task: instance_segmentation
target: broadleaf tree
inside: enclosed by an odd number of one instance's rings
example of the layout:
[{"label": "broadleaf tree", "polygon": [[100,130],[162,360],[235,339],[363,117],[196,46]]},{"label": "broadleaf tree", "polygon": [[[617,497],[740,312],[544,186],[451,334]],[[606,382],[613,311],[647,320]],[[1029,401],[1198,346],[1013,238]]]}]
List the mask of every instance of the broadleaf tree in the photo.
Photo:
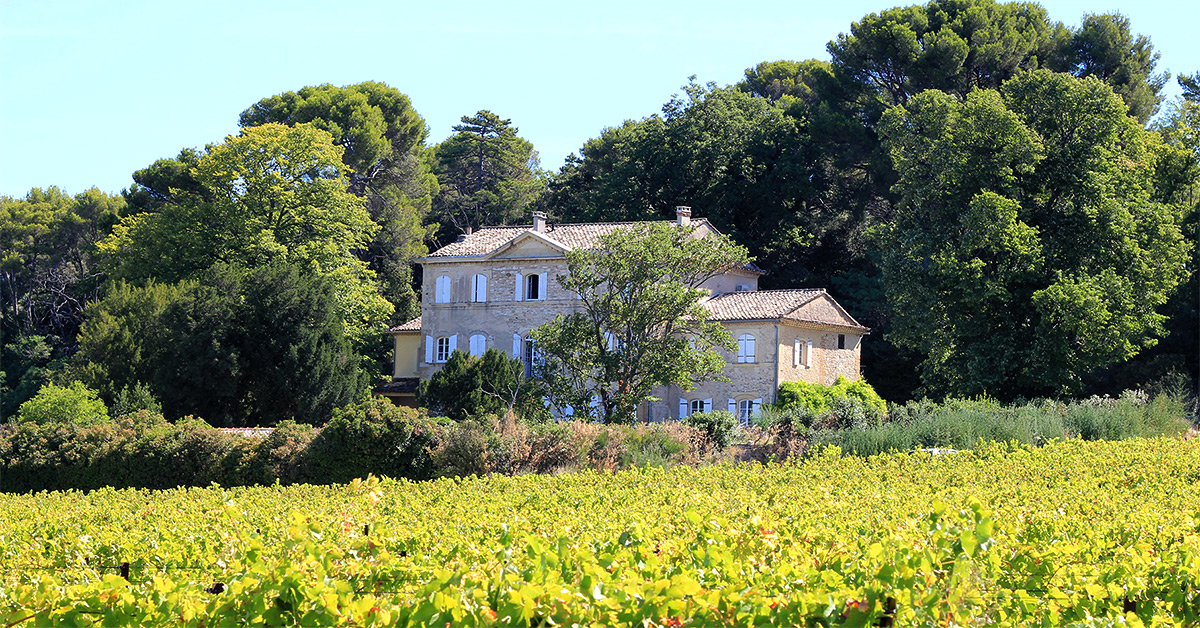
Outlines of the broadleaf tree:
[{"label": "broadleaf tree", "polygon": [[939,91],[926,91],[884,115],[883,134],[901,177],[895,189],[900,198],[893,222],[880,230],[883,274],[895,316],[891,339],[923,353],[922,378],[929,394],[1025,396],[1080,392],[1086,374],[1132,357],[1163,333],[1160,309],[1184,277],[1189,248],[1180,231],[1181,205],[1155,199],[1156,163],[1163,153],[1158,139],[1127,115],[1127,107],[1105,82],[1042,70],[1018,76],[998,90],[974,90],[963,100]]},{"label": "broadleaf tree", "polygon": [[549,402],[561,413],[572,412],[577,417],[588,416],[606,423],[626,423],[634,421],[639,404],[652,399],[655,387],[676,385],[689,390],[702,381],[719,377],[726,360],[715,348],[733,349],[733,340],[721,324],[709,320],[700,299],[708,294],[700,284],[728,269],[742,267],[750,261],[746,250],[722,234],[711,232],[702,237],[694,229],[658,222],[639,224],[604,235],[593,249],[574,249],[567,253],[568,274],[556,277],[563,289],[578,295],[578,312],[560,316],[532,331],[538,359],[536,370],[546,387]]},{"label": "broadleaf tree", "polygon": [[309,125],[267,124],[244,129],[241,135],[228,137],[224,143],[212,146],[190,171],[204,193],[178,192],[156,212],[145,212],[124,216],[111,235],[97,245],[108,256],[113,278],[139,282],[151,279],[169,283],[198,276],[216,263],[236,264],[252,268],[282,261],[305,266],[319,275],[331,277],[336,287],[336,305],[350,338],[361,346],[372,341],[394,309],[381,297],[375,283],[375,274],[354,253],[367,246],[378,227],[371,219],[362,200],[349,192],[340,148],[329,133]]}]

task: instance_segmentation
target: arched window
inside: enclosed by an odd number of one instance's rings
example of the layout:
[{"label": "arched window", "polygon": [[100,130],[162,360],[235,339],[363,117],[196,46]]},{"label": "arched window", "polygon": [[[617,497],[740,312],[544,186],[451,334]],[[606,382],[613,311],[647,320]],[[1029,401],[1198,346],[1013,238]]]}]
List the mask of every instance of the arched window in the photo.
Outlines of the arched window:
[{"label": "arched window", "polygon": [[470,336],[469,341],[469,348],[470,354],[476,357],[481,357],[486,350],[486,337],[481,334],[475,334]]},{"label": "arched window", "polygon": [[447,361],[454,349],[452,339],[451,337],[442,336],[436,339],[435,363],[443,363]]},{"label": "arched window", "polygon": [[692,414],[705,411],[704,406],[704,399],[694,399],[690,401],[690,413]]},{"label": "arched window", "polygon": [[434,303],[450,303],[451,299],[451,279],[448,275],[437,276],[435,283],[435,288]]},{"label": "arched window", "polygon": [[487,276],[483,274],[475,274],[472,279],[472,302],[481,303],[487,301],[487,285],[488,283]]},{"label": "arched window", "polygon": [[756,362],[756,358],[755,339],[753,335],[749,334],[743,334],[738,337],[738,344],[737,363],[752,363]]}]

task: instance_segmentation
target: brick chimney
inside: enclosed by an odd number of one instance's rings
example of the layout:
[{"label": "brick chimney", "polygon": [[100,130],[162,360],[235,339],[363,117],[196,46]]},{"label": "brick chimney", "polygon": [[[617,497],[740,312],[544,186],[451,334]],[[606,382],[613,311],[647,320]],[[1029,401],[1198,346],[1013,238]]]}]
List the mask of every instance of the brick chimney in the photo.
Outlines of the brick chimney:
[{"label": "brick chimney", "polygon": [[547,215],[543,212],[533,212],[533,231],[540,233],[544,233],[545,231]]},{"label": "brick chimney", "polygon": [[688,227],[691,223],[691,208],[688,206],[676,206],[677,225],[681,227]]}]

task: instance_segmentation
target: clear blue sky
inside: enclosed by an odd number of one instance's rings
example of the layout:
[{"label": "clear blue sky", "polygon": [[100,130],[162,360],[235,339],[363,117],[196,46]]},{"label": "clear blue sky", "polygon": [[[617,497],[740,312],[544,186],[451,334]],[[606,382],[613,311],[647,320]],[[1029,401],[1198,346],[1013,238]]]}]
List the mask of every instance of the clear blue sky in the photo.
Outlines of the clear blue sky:
[{"label": "clear blue sky", "polygon": [[[687,2],[520,2],[349,2],[181,0],[91,2],[0,0],[0,195],[23,196],[30,188],[57,185],[73,193],[93,186],[114,193],[129,185],[131,172],[188,146],[200,147],[235,132],[238,113],[263,97],[313,84],[381,80],[407,94],[430,127],[430,142],[444,139],[461,116],[486,108],[510,119],[541,153],[543,166],[556,171],[565,157],[604,128],[655,113],[690,75],[724,85],[739,80],[744,69],[764,60],[826,58],[825,44],[866,14],[909,2],[848,0],[832,2],[694,0]],[[1200,2],[1052,0],[1044,3],[1053,19],[1076,25],[1084,12],[1120,11],[1130,18],[1135,31],[1149,35],[1161,55],[1159,67],[1176,73],[1200,70]],[[1172,80],[1168,95],[1179,93]]]}]

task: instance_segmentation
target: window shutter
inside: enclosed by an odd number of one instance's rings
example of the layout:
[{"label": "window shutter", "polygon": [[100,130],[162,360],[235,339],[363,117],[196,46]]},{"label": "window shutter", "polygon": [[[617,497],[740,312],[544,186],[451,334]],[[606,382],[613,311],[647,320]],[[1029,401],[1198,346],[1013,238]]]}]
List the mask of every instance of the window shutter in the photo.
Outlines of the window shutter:
[{"label": "window shutter", "polygon": [[808,340],[806,347],[804,358],[804,365],[807,367],[811,367],[811,359],[813,348],[813,342]]},{"label": "window shutter", "polygon": [[703,411],[707,413],[712,412],[713,404],[713,398],[706,398],[703,403]]},{"label": "window shutter", "polygon": [[610,332],[604,332],[605,344],[608,351],[613,351],[616,346],[616,340],[615,335]]},{"label": "window shutter", "polygon": [[573,406],[566,406],[563,411],[563,417],[573,417],[575,412]]},{"label": "window shutter", "polygon": [[485,339],[483,335],[476,334],[469,337],[469,350],[470,354],[476,357],[480,357],[484,351]]},{"label": "window shutter", "polygon": [[686,418],[688,415],[688,411],[689,409],[687,400],[683,398],[679,398],[679,419]]},{"label": "window shutter", "polygon": [[434,345],[435,341],[433,336],[426,336],[425,351],[425,363],[433,363],[434,355]]},{"label": "window shutter", "polygon": [[521,350],[521,342],[522,340],[519,334],[513,333],[513,347],[512,356],[519,359],[522,357]]},{"label": "window shutter", "polygon": [[800,339],[794,339],[793,366],[799,366],[801,363],[801,356],[802,348]]},{"label": "window shutter", "polygon": [[539,300],[546,300],[547,296],[548,288],[548,273],[544,272],[539,274]]},{"label": "window shutter", "polygon": [[515,277],[516,281],[515,300],[518,301],[524,301],[524,275],[521,273],[516,273]]},{"label": "window shutter", "polygon": [[728,411],[736,416],[737,412],[737,403],[735,399],[731,398],[728,401]]},{"label": "window shutter", "polygon": [[751,414],[756,417],[760,415],[762,400],[762,398],[755,398],[752,403],[752,409]]},{"label": "window shutter", "polygon": [[457,334],[449,336],[449,353],[452,354],[457,348]]},{"label": "window shutter", "polygon": [[744,337],[739,337],[738,343],[737,358],[737,363],[742,363],[746,361],[746,342]]},{"label": "window shutter", "polygon": [[474,274],[473,297],[473,301],[478,302],[487,302],[487,276],[483,274]]},{"label": "window shutter", "polygon": [[750,336],[747,344],[746,357],[746,361],[751,363],[756,362],[756,341],[754,337]]}]

